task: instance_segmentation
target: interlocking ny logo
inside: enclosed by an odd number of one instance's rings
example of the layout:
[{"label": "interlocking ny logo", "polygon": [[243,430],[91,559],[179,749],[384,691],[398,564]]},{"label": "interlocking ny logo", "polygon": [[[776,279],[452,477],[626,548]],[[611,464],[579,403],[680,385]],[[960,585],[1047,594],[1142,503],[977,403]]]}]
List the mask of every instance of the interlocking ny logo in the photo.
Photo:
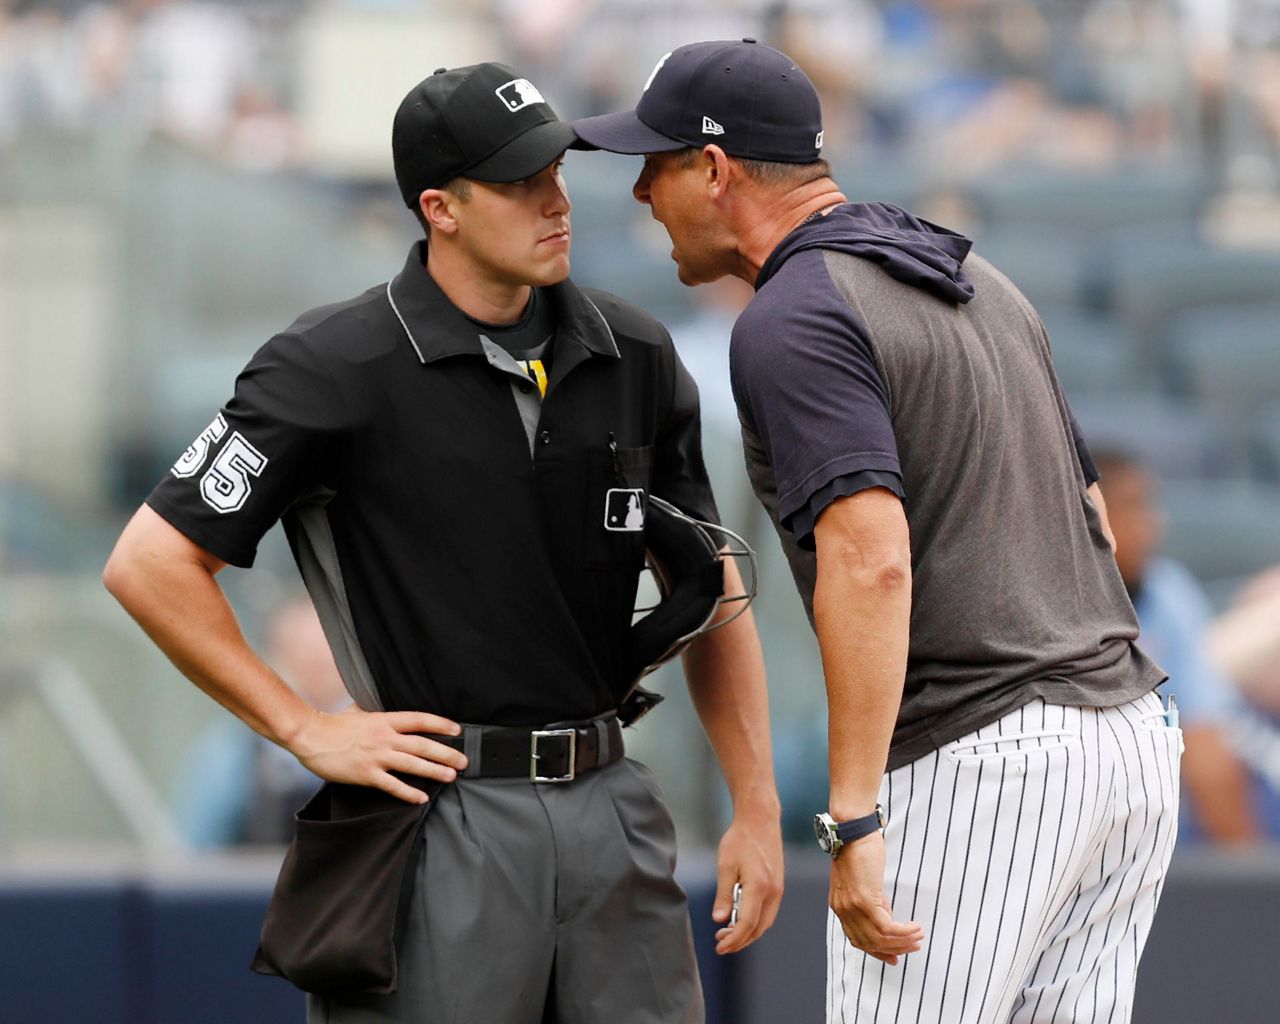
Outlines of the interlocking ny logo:
[{"label": "interlocking ny logo", "polygon": [[721,135],[725,133],[724,127],[711,118],[704,115],[702,121],[702,134]]},{"label": "interlocking ny logo", "polygon": [[643,506],[644,490],[638,489],[611,488],[606,493],[604,524],[605,529],[614,532],[637,532],[644,530],[644,511]]},{"label": "interlocking ny logo", "polygon": [[516,112],[531,104],[545,102],[544,97],[527,79],[519,78],[506,83],[495,90],[496,93],[510,112]]},{"label": "interlocking ny logo", "polygon": [[671,56],[673,52],[668,52],[661,57],[651,72],[645,83],[642,91],[647,91],[658,73],[666,62]]}]

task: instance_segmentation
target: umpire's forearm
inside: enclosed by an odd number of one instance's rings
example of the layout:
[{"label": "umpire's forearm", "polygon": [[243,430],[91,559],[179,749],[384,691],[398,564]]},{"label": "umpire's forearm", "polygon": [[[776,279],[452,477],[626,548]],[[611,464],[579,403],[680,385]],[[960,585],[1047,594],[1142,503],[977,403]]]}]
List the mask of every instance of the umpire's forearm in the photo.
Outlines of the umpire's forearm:
[{"label": "umpire's forearm", "polygon": [[[683,660],[692,701],[717,756],[733,800],[735,814],[754,813],[776,817],[780,812],[773,770],[765,667],[752,613],[748,610],[730,623],[697,639],[685,652]],[[741,593],[741,582],[732,561],[726,562],[726,594]],[[720,617],[732,616],[739,606],[731,603],[720,608]]]},{"label": "umpire's forearm", "polygon": [[108,562],[103,577],[106,587],[183,674],[266,738],[286,746],[313,711],[271,670],[246,642],[206,557],[148,507],[144,505],[125,529]]}]

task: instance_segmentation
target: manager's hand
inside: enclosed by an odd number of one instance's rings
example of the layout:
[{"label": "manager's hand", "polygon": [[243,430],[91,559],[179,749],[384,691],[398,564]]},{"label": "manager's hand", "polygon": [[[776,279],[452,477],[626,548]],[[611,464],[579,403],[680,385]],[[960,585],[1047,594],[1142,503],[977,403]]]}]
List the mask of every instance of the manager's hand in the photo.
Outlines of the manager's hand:
[{"label": "manager's hand", "polygon": [[[783,851],[780,824],[776,815],[761,815],[758,819],[736,816],[720,842],[718,853],[717,891],[712,914],[713,920],[723,926],[716,933],[716,952],[721,955],[740,951],[760,937],[775,921],[783,890]],[[733,927],[728,926],[732,909],[732,892],[735,882],[742,886],[738,921]]]},{"label": "manager's hand", "polygon": [[462,730],[456,722],[425,712],[368,712],[353,706],[339,713],[313,712],[289,743],[289,750],[314,774],[330,781],[375,787],[409,803],[422,804],[428,795],[391,774],[395,772],[451,783],[468,764],[464,753],[418,733],[457,736]]},{"label": "manager's hand", "polygon": [[879,830],[842,847],[832,864],[829,904],[840,920],[844,932],[852,945],[885,964],[896,965],[900,955],[918,951],[924,939],[923,927],[914,922],[896,922],[892,916],[892,908],[884,889],[885,854],[883,834]]}]

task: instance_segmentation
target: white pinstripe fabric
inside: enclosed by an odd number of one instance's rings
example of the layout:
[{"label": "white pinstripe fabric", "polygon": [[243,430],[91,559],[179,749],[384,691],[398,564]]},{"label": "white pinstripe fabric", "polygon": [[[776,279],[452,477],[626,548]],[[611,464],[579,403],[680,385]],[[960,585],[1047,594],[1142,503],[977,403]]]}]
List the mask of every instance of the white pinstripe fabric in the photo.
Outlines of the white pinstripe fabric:
[{"label": "white pinstripe fabric", "polygon": [[1129,1020],[1137,964],[1151,924],[1176,833],[1181,732],[1166,726],[1159,697],[1154,692],[1122,707],[1106,709],[1065,707],[1037,701],[886,776],[880,796],[886,815],[886,884],[897,920],[919,920],[927,933],[923,948],[890,968],[850,947],[833,913],[828,915],[828,1024],[1123,1024]]}]

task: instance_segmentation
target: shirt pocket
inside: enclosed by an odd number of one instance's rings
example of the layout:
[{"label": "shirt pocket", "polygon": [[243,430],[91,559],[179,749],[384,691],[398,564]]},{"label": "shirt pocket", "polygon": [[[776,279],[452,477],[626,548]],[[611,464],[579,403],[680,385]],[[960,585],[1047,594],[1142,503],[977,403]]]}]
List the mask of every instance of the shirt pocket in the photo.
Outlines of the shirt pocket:
[{"label": "shirt pocket", "polygon": [[653,446],[638,447],[594,448],[588,451],[588,488],[585,524],[585,562],[589,568],[624,568],[639,571],[644,565],[645,529],[653,453]]}]

